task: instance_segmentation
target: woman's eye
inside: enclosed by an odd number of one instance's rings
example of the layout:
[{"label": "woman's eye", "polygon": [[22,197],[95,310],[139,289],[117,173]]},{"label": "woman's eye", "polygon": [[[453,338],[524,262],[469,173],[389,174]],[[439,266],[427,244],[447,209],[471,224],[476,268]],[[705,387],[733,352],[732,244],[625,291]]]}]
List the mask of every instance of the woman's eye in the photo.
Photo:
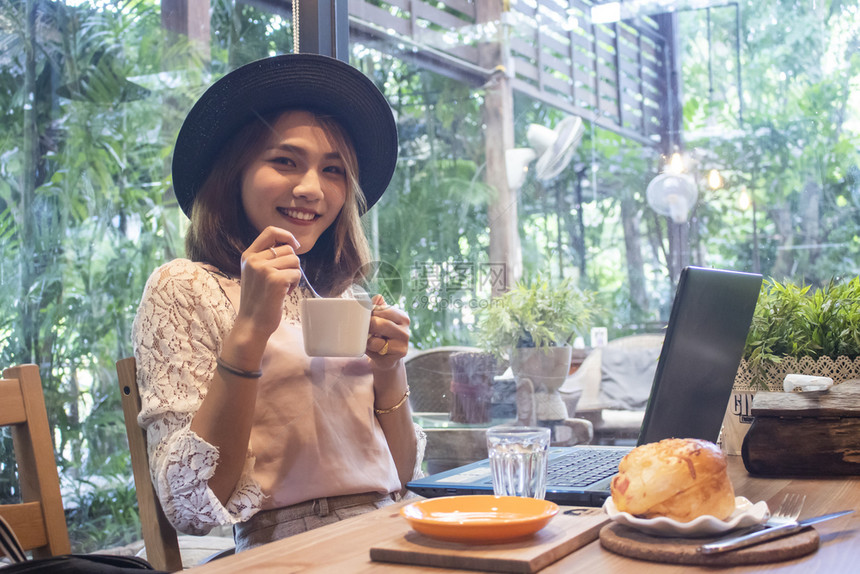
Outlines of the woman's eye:
[{"label": "woman's eye", "polygon": [[332,165],[334,166],[329,166],[323,169],[327,172],[341,175],[345,174],[345,170],[342,166],[338,165]]},{"label": "woman's eye", "polygon": [[288,157],[282,156],[278,156],[273,158],[272,157],[270,161],[279,165],[292,166],[296,164]]}]

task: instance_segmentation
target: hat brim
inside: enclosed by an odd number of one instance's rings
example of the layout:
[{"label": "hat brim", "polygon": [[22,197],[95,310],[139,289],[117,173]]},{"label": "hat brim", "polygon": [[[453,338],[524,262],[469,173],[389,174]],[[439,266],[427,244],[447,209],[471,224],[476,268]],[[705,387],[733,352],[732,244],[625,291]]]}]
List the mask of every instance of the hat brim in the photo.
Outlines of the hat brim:
[{"label": "hat brim", "polygon": [[194,198],[206,178],[223,146],[251,119],[283,109],[304,109],[332,116],[342,125],[354,144],[359,167],[359,181],[365,196],[367,210],[377,202],[387,187],[395,169],[398,149],[396,125],[390,106],[371,80],[355,68],[337,59],[316,54],[289,54],[259,60],[236,69],[215,82],[192,107],[179,132],[174,150],[172,165],[174,193],[183,211],[190,216]]}]

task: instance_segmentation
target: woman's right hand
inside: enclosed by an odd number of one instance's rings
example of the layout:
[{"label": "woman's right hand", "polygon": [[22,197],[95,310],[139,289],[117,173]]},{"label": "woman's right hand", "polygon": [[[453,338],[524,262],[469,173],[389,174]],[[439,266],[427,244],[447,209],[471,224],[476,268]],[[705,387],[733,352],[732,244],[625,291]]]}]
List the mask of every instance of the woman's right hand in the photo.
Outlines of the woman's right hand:
[{"label": "woman's right hand", "polygon": [[298,283],[301,279],[300,264],[296,251],[299,247],[299,243],[289,231],[271,226],[263,230],[260,234],[242,255],[241,262],[241,286],[240,307],[236,322],[248,323],[245,327],[258,336],[268,338],[278,327],[283,313],[284,299]]},{"label": "woman's right hand", "polygon": [[[286,230],[274,227],[266,227],[241,256],[240,303],[235,323],[221,345],[219,359],[234,369],[252,372],[261,370],[263,355],[270,336],[277,328],[282,318],[286,294],[298,283],[300,277],[299,260],[294,251],[300,246],[294,236]],[[208,485],[224,505],[229,500],[242,474],[248,449],[256,405],[258,378],[239,375],[228,369],[216,368],[211,384],[191,423],[191,430],[218,449],[219,461],[214,474],[208,481]],[[223,425],[225,415],[230,417],[231,425]]]}]

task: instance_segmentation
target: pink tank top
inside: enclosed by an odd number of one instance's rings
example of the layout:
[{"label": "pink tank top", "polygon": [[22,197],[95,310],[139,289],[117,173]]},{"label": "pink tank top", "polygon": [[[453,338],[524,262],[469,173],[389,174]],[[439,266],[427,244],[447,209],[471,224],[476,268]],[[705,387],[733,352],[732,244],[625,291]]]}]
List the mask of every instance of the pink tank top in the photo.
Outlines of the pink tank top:
[{"label": "pink tank top", "polygon": [[[298,310],[288,297],[282,322],[269,340],[263,359],[250,446],[256,460],[253,475],[267,496],[262,509],[278,508],[317,498],[372,492],[387,493],[398,491],[401,487],[396,468],[383,433],[373,411],[374,397],[372,373],[367,358],[332,358],[310,357],[305,354]],[[240,285],[235,281],[213,273],[236,311],[239,307]]]}]

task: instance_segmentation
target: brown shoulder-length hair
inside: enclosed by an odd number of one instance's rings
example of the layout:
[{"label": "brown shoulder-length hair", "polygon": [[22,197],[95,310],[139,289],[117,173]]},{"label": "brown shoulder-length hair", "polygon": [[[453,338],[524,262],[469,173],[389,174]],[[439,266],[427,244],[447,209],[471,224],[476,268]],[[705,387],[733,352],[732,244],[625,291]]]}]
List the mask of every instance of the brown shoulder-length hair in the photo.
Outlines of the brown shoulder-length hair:
[{"label": "brown shoulder-length hair", "polygon": [[[191,224],[186,237],[186,253],[190,260],[212,264],[227,274],[237,277],[241,274],[241,256],[259,234],[249,221],[242,205],[241,184],[244,171],[265,148],[272,136],[271,127],[286,110],[259,117],[242,128],[225,146],[218,155],[208,176],[195,196],[192,207]],[[324,231],[311,250],[300,257],[309,280],[318,292],[328,295],[338,295],[356,280],[360,279],[365,265],[369,259],[369,247],[359,215],[364,209],[365,201],[358,179],[358,164],[354,148],[348,135],[336,120],[329,116],[314,114],[316,120],[326,133],[332,146],[340,153],[346,169],[347,191],[344,204],[334,222]]]}]

